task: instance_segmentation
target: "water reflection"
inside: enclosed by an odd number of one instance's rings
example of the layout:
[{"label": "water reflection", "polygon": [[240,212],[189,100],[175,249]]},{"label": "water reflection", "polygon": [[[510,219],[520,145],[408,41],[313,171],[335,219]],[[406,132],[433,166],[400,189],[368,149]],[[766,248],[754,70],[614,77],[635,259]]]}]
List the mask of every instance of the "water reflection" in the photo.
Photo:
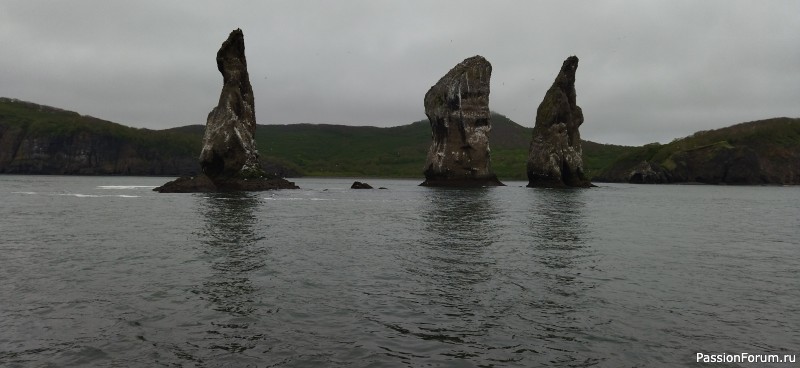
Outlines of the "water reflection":
[{"label": "water reflection", "polygon": [[201,208],[205,221],[201,237],[206,246],[203,251],[211,260],[211,268],[216,271],[213,278],[204,283],[203,292],[216,305],[215,310],[237,315],[247,315],[253,312],[252,301],[248,296],[255,290],[248,276],[248,272],[264,267],[264,258],[253,254],[255,245],[259,238],[255,230],[256,217],[254,211],[258,204],[258,198],[248,193],[224,194],[213,194],[203,199],[205,204]]},{"label": "water reflection", "polygon": [[491,246],[495,237],[495,222],[498,211],[491,199],[491,188],[477,188],[475,189],[433,189],[429,192],[428,201],[422,213],[425,226],[422,251],[425,253],[422,258],[427,260],[426,269],[418,269],[417,271],[430,277],[432,281],[438,282],[455,291],[486,280],[491,277],[489,270],[492,262],[486,256],[487,247]]},{"label": "water reflection", "polygon": [[586,265],[584,261],[591,257],[591,250],[587,246],[588,228],[585,212],[585,193],[581,190],[534,190],[530,198],[531,202],[526,237],[529,241],[528,246],[532,260],[545,268],[538,267],[530,269],[536,277],[549,279],[542,283],[550,292],[559,295],[570,295],[577,292],[575,282],[576,277]]},{"label": "water reflection", "polygon": [[247,328],[258,320],[260,290],[254,285],[250,277],[252,273],[265,267],[268,250],[258,243],[264,238],[258,230],[258,217],[255,213],[260,201],[257,195],[250,193],[215,193],[199,199],[202,203],[199,207],[204,223],[199,235],[202,242],[203,259],[208,259],[212,275],[200,285],[197,293],[211,304],[206,318],[210,322],[206,332],[209,336],[205,339],[209,344],[208,348],[237,353],[253,348],[264,336]]},{"label": "water reflection", "polygon": [[521,277],[526,279],[531,295],[527,302],[529,308],[520,310],[519,318],[530,324],[529,336],[536,342],[531,348],[545,353],[538,358],[573,366],[589,366],[599,363],[595,356],[586,353],[586,347],[592,343],[583,339],[597,324],[606,322],[592,320],[592,308],[596,302],[587,292],[597,285],[592,281],[587,281],[585,275],[593,266],[593,252],[589,243],[590,236],[586,212],[586,190],[528,190],[529,210],[525,232],[527,258],[531,265],[521,269]]},{"label": "water reflection", "polygon": [[491,249],[496,239],[495,228],[499,212],[492,198],[491,189],[453,189],[431,188],[424,191],[425,198],[416,212],[421,214],[421,230],[413,249],[409,249],[408,262],[405,266],[410,282],[407,294],[398,300],[397,304],[408,306],[408,310],[402,314],[394,313],[380,316],[380,322],[398,339],[380,348],[399,356],[415,360],[415,356],[405,356],[401,351],[421,344],[429,346],[428,352],[419,352],[431,361],[468,360],[473,348],[468,346],[475,338],[483,338],[494,323],[496,312],[486,308],[488,281],[493,277],[495,261]]},{"label": "water reflection", "polygon": [[536,195],[532,202],[529,220],[529,228],[531,237],[536,248],[559,256],[545,260],[544,265],[555,268],[567,267],[573,263],[575,252],[558,252],[559,250],[564,251],[578,250],[586,245],[587,226],[585,212],[585,194],[583,190],[534,190]]}]

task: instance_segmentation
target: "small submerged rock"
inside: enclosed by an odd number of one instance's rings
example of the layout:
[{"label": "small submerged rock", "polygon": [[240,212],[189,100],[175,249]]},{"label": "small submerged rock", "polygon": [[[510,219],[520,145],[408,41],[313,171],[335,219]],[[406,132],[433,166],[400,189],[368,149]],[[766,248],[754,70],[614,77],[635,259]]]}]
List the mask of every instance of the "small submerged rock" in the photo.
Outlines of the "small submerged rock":
[{"label": "small submerged rock", "polygon": [[366,183],[358,182],[360,181],[356,181],[351,185],[351,189],[372,189],[374,188],[370,185]]}]

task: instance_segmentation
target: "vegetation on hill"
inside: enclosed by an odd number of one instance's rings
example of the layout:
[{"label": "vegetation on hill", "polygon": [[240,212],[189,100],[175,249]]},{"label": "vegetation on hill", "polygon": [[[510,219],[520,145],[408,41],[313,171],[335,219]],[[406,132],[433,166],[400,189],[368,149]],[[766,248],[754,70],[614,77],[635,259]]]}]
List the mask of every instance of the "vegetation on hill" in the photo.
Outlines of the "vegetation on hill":
[{"label": "vegetation on hill", "polygon": [[[132,128],[65,110],[3,98],[0,102],[0,136],[4,145],[0,157],[0,172],[24,173],[178,175],[197,171],[196,158],[200,148],[204,125],[193,125],[158,131]],[[406,125],[386,128],[331,125],[296,124],[290,125],[259,125],[256,132],[256,141],[264,163],[270,171],[291,175],[381,177],[420,177],[431,135],[427,119]],[[501,179],[524,179],[528,145],[533,130],[517,124],[501,114],[493,113],[491,139],[493,169]],[[626,148],[585,142],[589,172],[599,170]],[[164,165],[166,161],[180,162],[180,165]]]},{"label": "vegetation on hill", "polygon": [[[184,175],[199,171],[197,160],[204,130],[203,124],[162,130],[137,129],[64,110],[0,97],[0,173],[136,175]],[[584,164],[589,177],[605,181],[630,181],[632,172],[652,171],[666,182],[699,181],[713,183],[800,183],[800,119],[778,118],[740,124],[721,129],[700,132],[667,144],[651,144],[640,147],[632,147],[583,142]],[[333,125],[294,124],[290,125],[259,125],[256,131],[256,141],[264,164],[269,172],[285,175],[372,177],[420,177],[431,138],[430,127],[426,119],[406,125],[386,128]],[[491,139],[493,171],[503,180],[525,180],[525,168],[532,129],[519,125],[501,114],[493,113]]]},{"label": "vegetation on hill", "polygon": [[408,125],[388,128],[301,124],[293,125],[264,125],[257,128],[256,138],[261,155],[267,160],[281,160],[295,165],[307,175],[318,176],[363,176],[386,177],[419,177],[427,148],[426,142],[430,139],[430,133],[425,131],[419,122]]},{"label": "vegetation on hill", "polygon": [[[262,156],[268,161],[280,162],[310,176],[416,177],[420,177],[431,138],[430,126],[426,119],[406,125],[387,128],[300,124],[288,125],[261,125],[257,128],[256,139]],[[525,180],[525,168],[532,129],[521,126],[501,114],[493,113],[491,134],[492,168],[501,179]],[[586,146],[593,156],[585,158],[589,172],[596,171],[611,163],[619,154],[629,147],[606,145],[586,142]]]},{"label": "vegetation on hill", "polygon": [[193,136],[165,131],[157,131],[140,128],[134,128],[61,109],[7,98],[0,98],[0,121],[4,129],[13,129],[23,131],[39,137],[65,138],[81,133],[86,133],[133,142],[146,148],[162,150],[166,153],[179,155],[187,152],[199,150],[200,142],[196,142]]},{"label": "vegetation on hill", "polygon": [[189,155],[196,156],[201,144],[193,135],[133,128],[69,111],[6,98],[0,98],[0,172],[11,173],[62,174],[116,174],[171,175],[178,171],[195,170],[196,160],[188,159]]},{"label": "vegetation on hill", "polygon": [[624,153],[616,160],[596,174],[598,179],[608,181],[630,181],[634,175],[644,182],[660,183],[689,182],[740,184],[793,184],[800,183],[800,119],[784,118],[775,118],[765,120],[743,123],[715,130],[699,131],[688,137],[674,140],[668,144],[655,143],[636,148]]}]

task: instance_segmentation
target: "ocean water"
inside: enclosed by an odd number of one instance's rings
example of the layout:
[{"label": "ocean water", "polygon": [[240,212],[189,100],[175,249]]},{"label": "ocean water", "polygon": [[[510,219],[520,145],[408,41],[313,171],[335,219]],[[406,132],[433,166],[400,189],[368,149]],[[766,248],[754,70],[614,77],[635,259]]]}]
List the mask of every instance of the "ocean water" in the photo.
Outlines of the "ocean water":
[{"label": "ocean water", "polygon": [[[353,179],[295,179],[301,190],[234,194],[158,194],[150,190],[169,178],[108,177],[0,176],[0,366],[9,367],[219,367],[679,367],[696,365],[697,354],[800,354],[800,187],[650,186],[607,184],[588,190],[529,189],[521,182],[509,182],[507,187],[476,189],[419,188],[419,180],[365,180],[388,190],[350,190]],[[722,363],[717,367],[792,366],[797,364]]]}]

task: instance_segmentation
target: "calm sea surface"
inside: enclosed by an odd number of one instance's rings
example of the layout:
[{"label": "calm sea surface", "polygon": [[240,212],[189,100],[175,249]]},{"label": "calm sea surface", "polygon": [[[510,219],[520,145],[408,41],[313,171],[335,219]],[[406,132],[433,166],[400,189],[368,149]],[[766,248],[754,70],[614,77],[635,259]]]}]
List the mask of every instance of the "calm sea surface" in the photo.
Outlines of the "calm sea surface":
[{"label": "calm sea surface", "polygon": [[[169,178],[108,177],[0,176],[0,366],[21,367],[103,366],[268,367],[659,367],[695,365],[696,354],[800,354],[800,187],[659,186],[607,185],[587,190],[545,190],[524,188],[522,182],[510,182],[508,187],[466,190],[417,187],[419,180],[366,180],[389,190],[349,190],[352,179],[296,179],[301,190],[236,194],[158,194],[150,190]],[[766,365],[714,364],[723,367]]]}]

